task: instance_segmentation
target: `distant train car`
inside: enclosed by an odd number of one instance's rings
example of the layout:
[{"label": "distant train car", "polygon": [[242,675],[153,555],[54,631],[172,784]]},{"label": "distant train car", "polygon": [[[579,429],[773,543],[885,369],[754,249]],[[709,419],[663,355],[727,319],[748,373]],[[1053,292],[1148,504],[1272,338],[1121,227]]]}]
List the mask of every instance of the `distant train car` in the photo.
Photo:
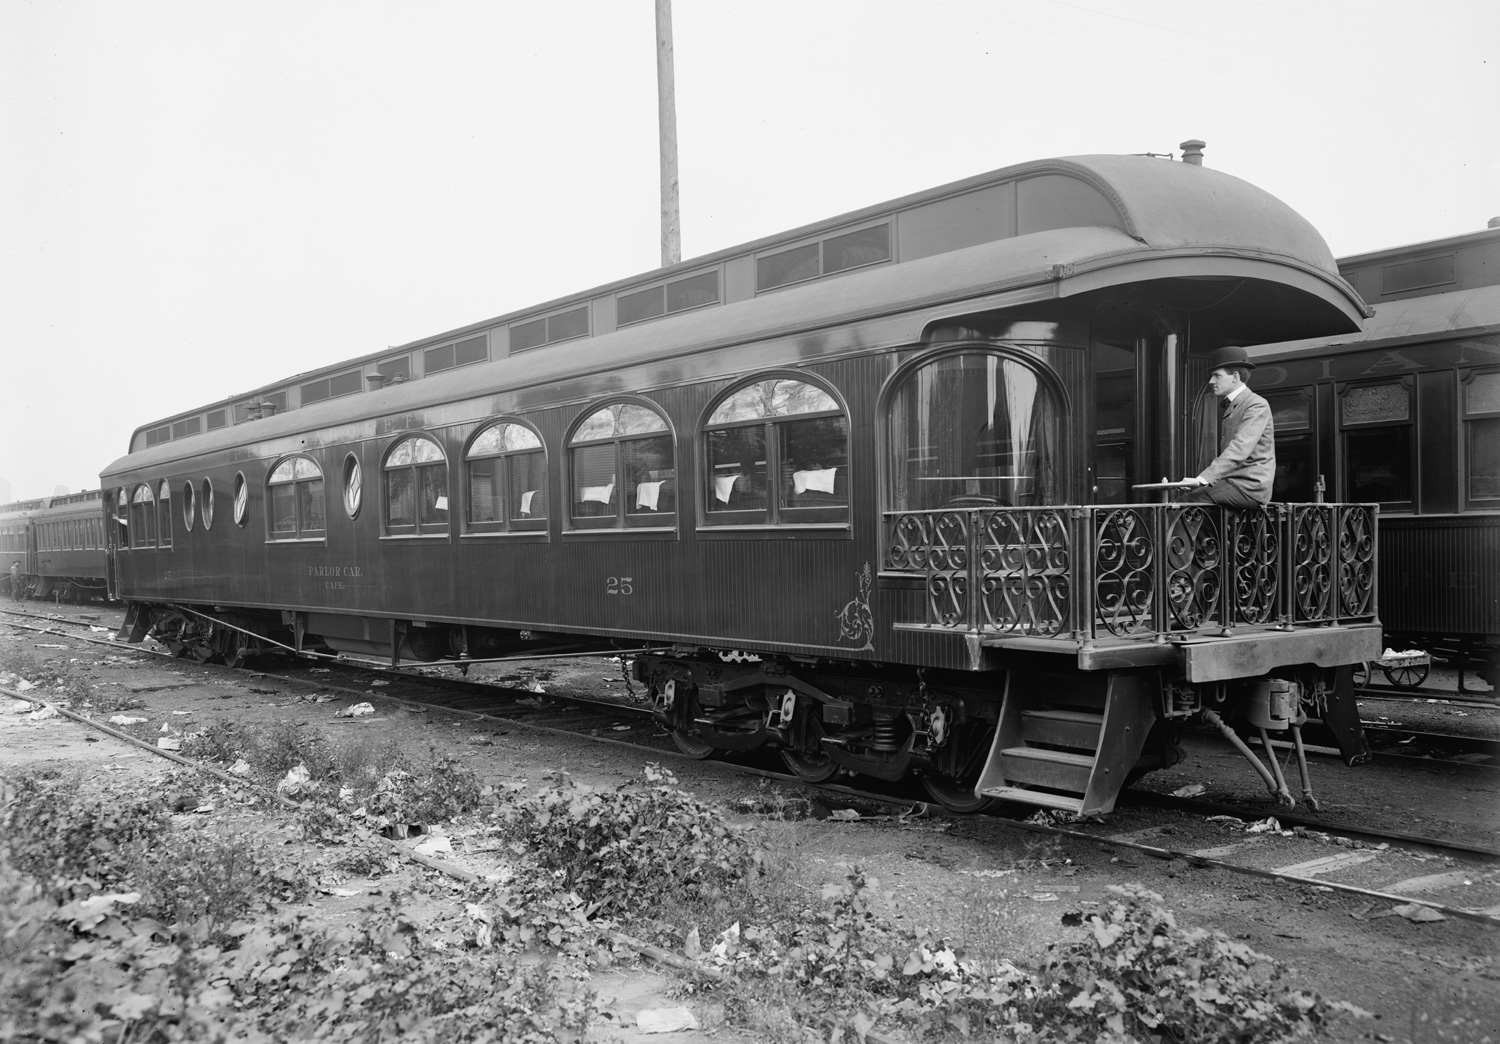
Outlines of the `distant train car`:
[{"label": "distant train car", "polygon": [[55,598],[74,601],[108,597],[110,559],[106,548],[102,493],[98,489],[0,506],[0,570],[4,571],[5,590],[13,597]]},{"label": "distant train car", "polygon": [[[1332,723],[1351,761],[1362,751],[1348,668],[1379,655],[1373,506],[1337,503],[1276,505],[1260,512],[1142,501],[1138,485],[1199,470],[1218,415],[1194,405],[1210,353],[1224,346],[1356,332],[1366,309],[1311,226],[1274,197],[1197,162],[1092,155],[1009,167],[317,371],[144,426],[104,475],[118,594],[130,603],[124,637],[156,636],[184,655],[233,661],[274,644],[433,661],[594,648],[650,648],[634,659],[661,721],[690,755],[770,746],[809,781],[848,771],[889,779],[917,772],[938,802],[969,810],[996,798],[1088,812],[1109,810],[1128,777],[1175,761],[1180,728],[1196,717],[1230,734],[1237,718],[1265,735],[1316,715]],[[1292,800],[1275,759],[1255,767],[1283,801]]]},{"label": "distant train car", "polygon": [[30,590],[33,567],[31,518],[44,507],[44,500],[27,500],[0,505],[0,577],[0,583],[8,596],[17,599],[24,597]]},{"label": "distant train car", "polygon": [[37,598],[57,597],[71,602],[108,597],[108,560],[106,549],[102,493],[97,489],[48,498],[44,507],[33,516],[34,546],[32,593]]},{"label": "distant train car", "polygon": [[1395,649],[1423,649],[1500,687],[1500,226],[1500,218],[1484,231],[1341,259],[1340,270],[1373,306],[1374,313],[1359,332],[1251,348],[1258,365],[1251,383],[1273,406],[1277,437],[1277,499],[1311,499],[1320,476],[1329,498],[1379,502],[1382,535],[1378,569],[1382,623]]}]

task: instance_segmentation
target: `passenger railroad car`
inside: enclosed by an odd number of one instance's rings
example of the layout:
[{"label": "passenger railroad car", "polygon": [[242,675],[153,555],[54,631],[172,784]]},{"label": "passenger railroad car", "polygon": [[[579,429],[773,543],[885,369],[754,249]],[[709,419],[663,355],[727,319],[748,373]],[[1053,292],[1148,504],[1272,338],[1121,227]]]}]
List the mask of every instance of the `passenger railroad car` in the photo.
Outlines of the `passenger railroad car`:
[{"label": "passenger railroad car", "polygon": [[[1309,711],[1335,721],[1351,758],[1359,754],[1346,668],[1380,652],[1374,593],[1375,510],[1368,505],[1306,504],[1242,513],[1153,502],[1134,486],[1199,468],[1215,421],[1196,407],[1207,355],[1219,347],[1355,332],[1365,309],[1312,226],[1270,195],[1196,162],[1091,155],[1013,166],[338,364],[144,426],[103,476],[129,637],[153,634],[187,654],[231,660],[271,643],[433,661],[530,651],[649,646],[634,662],[663,722],[690,754],[772,745],[808,780],[848,770],[890,779],[917,771],[939,801],[969,809],[995,797],[1087,811],[1108,810],[1127,776],[1174,760],[1176,731],[1193,715],[1281,730]],[[1287,785],[1256,766],[1285,801]]]}]

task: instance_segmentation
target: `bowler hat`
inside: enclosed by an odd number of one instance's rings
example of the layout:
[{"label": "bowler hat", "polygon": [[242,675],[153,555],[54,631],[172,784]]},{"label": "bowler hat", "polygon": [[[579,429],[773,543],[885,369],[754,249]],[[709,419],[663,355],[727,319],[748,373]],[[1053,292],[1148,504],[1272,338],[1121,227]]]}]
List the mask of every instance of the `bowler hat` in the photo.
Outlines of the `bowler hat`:
[{"label": "bowler hat", "polygon": [[1256,365],[1249,357],[1245,347],[1231,345],[1216,350],[1209,359],[1208,368],[1210,372],[1222,368],[1241,367],[1253,370]]}]

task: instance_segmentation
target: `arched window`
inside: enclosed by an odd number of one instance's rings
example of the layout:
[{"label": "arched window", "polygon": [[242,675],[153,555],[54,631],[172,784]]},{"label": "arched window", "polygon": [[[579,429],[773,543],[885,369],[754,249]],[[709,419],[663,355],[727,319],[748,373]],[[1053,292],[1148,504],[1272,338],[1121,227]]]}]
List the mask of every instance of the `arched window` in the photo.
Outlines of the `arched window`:
[{"label": "arched window", "polygon": [[675,524],[676,490],[673,442],[666,420],[652,408],[633,403],[617,403],[592,411],[576,428],[570,440],[571,518],[575,528],[660,527]]},{"label": "arched window", "polygon": [[158,495],[159,537],[159,546],[166,548],[171,547],[172,543],[173,524],[171,512],[171,491],[170,484],[166,481],[162,481],[159,486]]},{"label": "arched window", "polygon": [[440,446],[430,438],[414,435],[397,441],[387,454],[383,468],[387,532],[392,535],[447,534],[448,528],[447,466]]},{"label": "arched window", "polygon": [[140,484],[135,487],[131,497],[129,524],[132,547],[154,547],[156,543],[155,508],[154,498],[149,485]]},{"label": "arched window", "polygon": [[794,378],[762,379],[731,391],[710,414],[704,434],[705,441],[707,518],[710,523],[788,524],[848,520],[848,420],[833,395],[819,386]]},{"label": "arched window", "polygon": [[1057,503],[1063,491],[1060,400],[1039,372],[1016,358],[977,348],[939,356],[908,373],[890,400],[886,436],[889,467],[888,507],[895,510],[922,510],[956,506],[1025,506]]},{"label": "arched window", "polygon": [[322,471],[314,461],[306,457],[297,456],[284,459],[273,468],[267,481],[267,497],[269,508],[270,539],[277,540],[322,538],[326,527]]},{"label": "arched window", "polygon": [[471,443],[466,454],[468,481],[467,523],[472,531],[519,531],[545,528],[547,515],[546,458],[540,437],[529,427],[515,422],[499,422],[481,429]]}]

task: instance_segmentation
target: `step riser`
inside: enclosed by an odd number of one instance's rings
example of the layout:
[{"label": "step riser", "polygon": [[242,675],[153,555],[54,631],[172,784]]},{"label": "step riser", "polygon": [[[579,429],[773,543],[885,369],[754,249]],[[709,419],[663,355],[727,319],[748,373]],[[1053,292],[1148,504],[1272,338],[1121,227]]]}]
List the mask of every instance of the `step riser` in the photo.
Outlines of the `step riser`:
[{"label": "step riser", "polygon": [[1047,744],[1083,749],[1093,752],[1098,747],[1100,724],[1049,720],[1023,714],[1021,734],[1023,739],[1032,744]]},{"label": "step riser", "polygon": [[1007,755],[1002,755],[1001,762],[1002,773],[1006,782],[1011,784],[1022,783],[1078,793],[1081,797],[1087,788],[1092,769],[1088,766],[1061,763]]}]

